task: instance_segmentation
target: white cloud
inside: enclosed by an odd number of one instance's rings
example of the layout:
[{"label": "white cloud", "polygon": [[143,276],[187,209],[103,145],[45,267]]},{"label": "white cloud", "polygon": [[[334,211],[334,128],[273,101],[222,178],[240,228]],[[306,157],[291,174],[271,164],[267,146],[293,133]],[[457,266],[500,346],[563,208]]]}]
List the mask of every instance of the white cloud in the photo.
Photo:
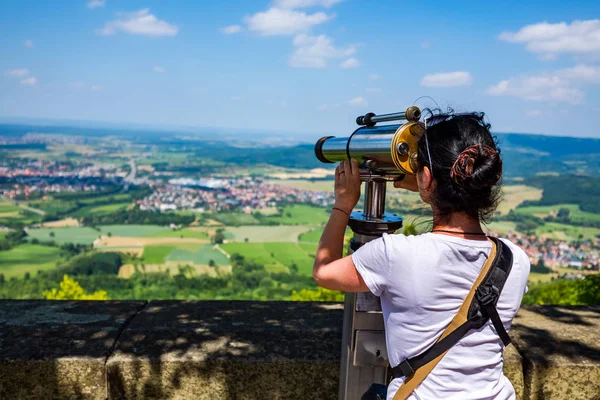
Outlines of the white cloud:
[{"label": "white cloud", "polygon": [[232,96],[229,98],[233,101],[239,101],[244,100],[244,97],[243,96],[235,95],[233,96]]},{"label": "white cloud", "polygon": [[278,8],[292,9],[301,8],[306,8],[316,6],[320,6],[324,7],[329,8],[336,4],[341,2],[343,0],[275,0],[274,6]]},{"label": "white cloud", "polygon": [[245,19],[249,30],[264,36],[275,35],[291,35],[302,32],[307,32],[312,27],[323,23],[333,18],[333,15],[328,15],[322,12],[318,12],[313,14],[308,14],[301,12],[288,9],[275,8],[271,8],[265,11],[259,12]]},{"label": "white cloud", "polygon": [[369,80],[375,81],[379,80],[383,78],[384,77],[378,74],[372,73],[368,75]]},{"label": "white cloud", "polygon": [[34,76],[30,76],[26,78],[21,80],[20,83],[24,85],[33,86],[37,84],[37,78],[34,77]]},{"label": "white cloud", "polygon": [[600,67],[596,67],[584,65],[578,65],[571,68],[562,69],[530,76],[516,77],[501,81],[487,90],[487,94],[499,96],[508,96],[517,97],[532,101],[550,101],[565,102],[573,104],[578,104],[583,101],[585,94],[581,87],[586,84],[600,84]]},{"label": "white cloud", "polygon": [[233,34],[241,32],[242,28],[240,25],[230,25],[220,29],[221,32],[225,34]]},{"label": "white cloud", "polygon": [[28,75],[29,75],[30,71],[28,69],[24,68],[20,69],[16,69],[10,70],[5,71],[4,75],[6,76],[13,77],[24,77]]},{"label": "white cloud", "polygon": [[526,100],[537,101],[545,101],[550,100],[577,104],[581,102],[584,96],[583,92],[578,89],[570,87],[570,83],[556,75],[541,75],[519,78],[513,78],[501,81],[487,90],[489,95],[519,97]]},{"label": "white cloud", "polygon": [[544,115],[545,113],[544,111],[536,109],[532,110],[530,110],[526,112],[526,116],[531,117],[538,117]]},{"label": "white cloud", "polygon": [[473,79],[470,73],[465,71],[455,71],[457,72],[438,73],[425,75],[421,80],[420,85],[426,87],[455,87],[469,85],[473,80]]},{"label": "white cloud", "polygon": [[165,73],[166,71],[166,69],[164,67],[160,66],[155,66],[151,69],[155,72],[160,73]]},{"label": "white cloud", "polygon": [[355,46],[348,46],[344,48],[336,48],[333,44],[332,39],[325,35],[313,36],[301,34],[296,36],[293,41],[295,49],[289,60],[289,65],[298,68],[326,68],[328,59],[343,58],[354,54],[356,50]]},{"label": "white cloud", "polygon": [[519,97],[531,101],[552,101],[567,102],[573,104],[579,104],[583,100],[584,94],[580,89],[570,87],[569,82],[561,79],[557,76],[532,76],[529,77],[504,80],[493,86],[488,89],[487,93],[491,95]]},{"label": "white cloud", "polygon": [[132,34],[152,37],[167,36],[175,36],[178,32],[178,27],[167,22],[159,19],[154,15],[149,13],[151,11],[148,8],[129,13],[117,13],[117,19],[105,23],[104,27],[97,32],[101,35],[114,35],[117,31],[121,31]]},{"label": "white cloud", "polygon": [[27,48],[33,48],[34,46],[33,41],[28,39],[24,41],[24,46]]},{"label": "white cloud", "polygon": [[347,104],[353,106],[359,106],[363,107],[368,105],[368,103],[363,97],[359,96],[348,101]]},{"label": "white cloud", "polygon": [[369,87],[371,88],[366,88],[365,91],[369,93],[381,93],[383,89],[375,87]]},{"label": "white cloud", "polygon": [[103,86],[99,85],[92,85],[90,88],[91,91],[96,92],[102,91],[104,88]]},{"label": "white cloud", "polygon": [[344,69],[350,69],[359,67],[361,65],[359,61],[355,58],[350,58],[340,63],[340,67]]},{"label": "white cloud", "polygon": [[569,24],[565,22],[553,24],[546,22],[539,23],[525,26],[516,32],[503,32],[498,37],[499,40],[516,43],[523,43],[528,51],[539,54],[546,59],[551,59],[562,53],[567,53],[577,55],[582,55],[596,57],[600,57],[600,19],[577,21],[576,20]]},{"label": "white cloud", "polygon": [[83,82],[77,81],[75,82],[73,82],[69,83],[69,86],[73,88],[79,89],[84,87],[85,86]]},{"label": "white cloud", "polygon": [[106,0],[91,0],[87,2],[87,7],[91,9],[92,9],[100,7],[104,7],[106,4]]},{"label": "white cloud", "polygon": [[589,83],[600,84],[600,67],[597,67],[585,65],[577,65],[577,66],[570,68],[559,70],[557,73],[561,78],[566,79],[573,81],[578,81],[584,83]]}]

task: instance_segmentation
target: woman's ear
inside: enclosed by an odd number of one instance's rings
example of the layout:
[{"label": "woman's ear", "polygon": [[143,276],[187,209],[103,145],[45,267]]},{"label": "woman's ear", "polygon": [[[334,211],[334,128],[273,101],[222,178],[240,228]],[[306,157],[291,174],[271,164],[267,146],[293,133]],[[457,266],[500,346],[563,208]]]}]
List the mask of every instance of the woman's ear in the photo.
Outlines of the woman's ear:
[{"label": "woman's ear", "polygon": [[417,174],[417,181],[419,189],[419,193],[421,198],[425,203],[430,204],[430,201],[433,181],[431,172],[428,167],[424,167],[422,171]]},{"label": "woman's ear", "polygon": [[424,190],[429,191],[433,182],[432,175],[430,170],[429,167],[424,167],[421,173],[419,174],[418,175],[419,187]]}]

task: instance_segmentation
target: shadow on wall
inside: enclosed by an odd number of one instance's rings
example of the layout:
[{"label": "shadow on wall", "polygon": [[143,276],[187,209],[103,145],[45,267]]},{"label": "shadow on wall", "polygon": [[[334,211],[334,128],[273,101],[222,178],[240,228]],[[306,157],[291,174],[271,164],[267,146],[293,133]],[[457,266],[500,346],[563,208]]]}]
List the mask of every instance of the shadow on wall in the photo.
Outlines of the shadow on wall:
[{"label": "shadow on wall", "polygon": [[136,317],[121,336],[113,354],[107,364],[109,399],[162,399],[177,398],[216,399],[313,398],[317,393],[319,398],[337,398],[339,359],[341,343],[342,307],[337,304],[270,302],[266,303],[234,301],[199,302],[158,301],[149,303]]}]

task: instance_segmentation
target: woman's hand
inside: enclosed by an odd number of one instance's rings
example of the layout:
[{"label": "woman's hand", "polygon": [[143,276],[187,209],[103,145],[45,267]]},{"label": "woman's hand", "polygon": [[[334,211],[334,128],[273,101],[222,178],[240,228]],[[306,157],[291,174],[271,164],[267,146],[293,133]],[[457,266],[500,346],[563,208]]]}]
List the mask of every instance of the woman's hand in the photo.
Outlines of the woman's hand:
[{"label": "woman's hand", "polygon": [[340,208],[349,214],[357,203],[360,197],[360,188],[361,184],[359,166],[355,159],[345,160],[339,164],[335,171],[335,183],[334,187],[335,199],[335,207]]},{"label": "woman's hand", "polygon": [[399,181],[395,181],[394,183],[394,187],[397,188],[402,188],[410,191],[417,192],[419,191],[416,175],[405,175],[403,179]]}]

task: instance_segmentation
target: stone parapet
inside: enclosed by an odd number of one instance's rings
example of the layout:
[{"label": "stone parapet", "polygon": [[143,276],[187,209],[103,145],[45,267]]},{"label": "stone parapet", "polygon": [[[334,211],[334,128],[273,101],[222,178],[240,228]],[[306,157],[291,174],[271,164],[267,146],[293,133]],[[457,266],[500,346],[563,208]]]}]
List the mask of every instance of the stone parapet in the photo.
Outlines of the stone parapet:
[{"label": "stone parapet", "polygon": [[[216,301],[106,301],[26,301],[0,300],[0,399],[276,399],[337,399],[339,359],[341,347],[342,305],[329,303]],[[505,374],[512,382],[520,399],[600,399],[600,307],[566,307],[541,306],[522,308],[510,333],[515,342],[505,350]]]}]

